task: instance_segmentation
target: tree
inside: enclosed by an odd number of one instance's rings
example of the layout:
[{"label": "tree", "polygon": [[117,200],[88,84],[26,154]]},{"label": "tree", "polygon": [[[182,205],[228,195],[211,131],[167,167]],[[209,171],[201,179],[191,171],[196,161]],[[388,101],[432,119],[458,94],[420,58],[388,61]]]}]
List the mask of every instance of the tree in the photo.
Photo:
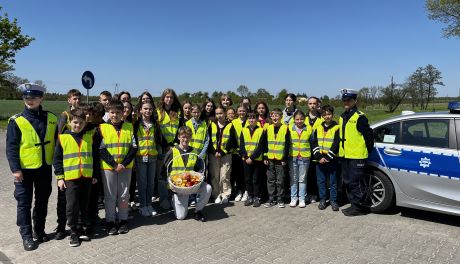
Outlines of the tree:
[{"label": "tree", "polygon": [[273,97],[267,90],[263,88],[259,88],[253,95],[255,98],[256,96],[256,101],[262,100],[269,104],[272,102]]},{"label": "tree", "polygon": [[428,14],[429,19],[438,21],[447,25],[443,30],[443,34],[445,38],[454,37],[460,37],[460,0],[426,0],[426,7]]},{"label": "tree", "polygon": [[393,77],[392,77],[390,86],[385,87],[382,91],[382,97],[381,99],[383,104],[389,108],[386,112],[391,113],[393,113],[402,102],[404,100],[407,93],[407,89],[406,88],[400,85],[395,84],[393,81]]},{"label": "tree", "polygon": [[282,89],[278,94],[276,97],[276,103],[279,104],[284,104],[284,100],[286,97],[288,93],[288,91],[286,89]]},{"label": "tree", "polygon": [[18,51],[27,46],[35,39],[27,35],[21,34],[21,27],[18,26],[16,17],[11,21],[6,13],[2,15],[2,7],[0,7],[0,81],[4,82],[6,79],[6,74],[10,71],[14,70],[13,64],[15,63],[15,57]]},{"label": "tree", "polygon": [[240,95],[242,97],[247,97],[249,93],[249,89],[248,87],[244,85],[240,85],[237,89],[237,91]]},{"label": "tree", "polygon": [[434,66],[430,64],[425,67],[424,75],[424,79],[427,89],[427,91],[426,96],[427,96],[425,105],[424,110],[427,110],[428,104],[432,98],[433,99],[437,94],[437,89],[434,85],[439,85],[444,86],[443,82],[441,81],[442,77],[441,76],[441,72],[434,67]]}]

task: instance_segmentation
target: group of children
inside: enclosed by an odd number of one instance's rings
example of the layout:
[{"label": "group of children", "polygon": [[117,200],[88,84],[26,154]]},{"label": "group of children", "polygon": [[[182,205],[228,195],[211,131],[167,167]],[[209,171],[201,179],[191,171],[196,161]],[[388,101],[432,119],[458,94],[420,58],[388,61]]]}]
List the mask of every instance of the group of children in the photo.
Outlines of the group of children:
[{"label": "group of children", "polygon": [[[61,114],[57,128],[57,138],[53,161],[58,188],[58,227],[56,231],[56,239],[65,238],[65,223],[71,228],[70,246],[77,246],[88,239],[97,218],[99,194],[103,193],[107,234],[111,235],[127,233],[129,209],[137,190],[139,213],[143,216],[154,216],[156,212],[152,205],[152,198],[158,194],[161,208],[168,209],[173,208],[177,219],[186,219],[189,205],[196,206],[194,219],[205,222],[206,217],[203,211],[211,196],[216,204],[227,204],[231,198],[236,202],[243,202],[245,206],[285,207],[285,195],[290,193],[289,206],[302,208],[317,199],[314,195],[319,194],[318,209],[326,209],[328,200],[333,211],[338,211],[336,170],[339,145],[339,126],[334,120],[334,107],[327,105],[320,107],[320,100],[315,97],[308,98],[308,112],[305,113],[296,107],[296,95],[288,94],[285,99],[286,108],[269,110],[267,104],[263,101],[256,103],[253,111],[249,98],[243,98],[235,109],[230,97],[223,95],[218,105],[208,98],[203,104],[194,104],[186,100],[182,105],[173,89],[165,89],[156,106],[150,93],[145,92],[140,95],[137,103],[133,106],[129,92],[123,92],[113,97],[107,90],[101,93],[97,102],[86,105],[80,103],[81,92],[72,88],[68,93],[69,108]],[[172,193],[168,188],[167,173],[205,168],[206,182],[202,185],[197,194],[189,196]],[[316,171],[311,194],[307,190],[308,175],[312,167],[316,167]],[[182,155],[189,153],[196,155]]]}]

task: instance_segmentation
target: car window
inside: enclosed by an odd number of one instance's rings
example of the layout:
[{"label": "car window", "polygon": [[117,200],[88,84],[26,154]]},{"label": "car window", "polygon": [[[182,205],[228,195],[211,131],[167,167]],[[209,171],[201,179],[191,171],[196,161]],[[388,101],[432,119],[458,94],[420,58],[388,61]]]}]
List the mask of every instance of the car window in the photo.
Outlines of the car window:
[{"label": "car window", "polygon": [[400,122],[396,122],[396,123],[387,124],[374,129],[374,137],[376,142],[383,143],[399,143],[400,141]]},{"label": "car window", "polygon": [[422,119],[418,120],[409,120],[403,122],[402,139],[402,143],[406,145],[424,146],[428,147],[447,148],[449,147],[449,120],[435,119]]}]

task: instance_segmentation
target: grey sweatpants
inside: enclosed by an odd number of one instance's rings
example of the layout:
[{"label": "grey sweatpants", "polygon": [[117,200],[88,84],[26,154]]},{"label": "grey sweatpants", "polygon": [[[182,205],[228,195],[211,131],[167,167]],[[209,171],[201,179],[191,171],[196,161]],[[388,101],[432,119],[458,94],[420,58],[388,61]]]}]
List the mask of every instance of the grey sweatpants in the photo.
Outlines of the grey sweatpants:
[{"label": "grey sweatpants", "polygon": [[[172,204],[173,204],[175,214],[177,219],[180,220],[184,220],[187,216],[188,211],[189,195],[182,195],[174,193],[172,200],[173,200]],[[198,202],[197,202],[195,211],[201,211],[205,207],[208,202],[211,195],[212,189],[210,185],[205,183],[203,183],[201,187],[199,189],[197,193],[199,196]]]},{"label": "grey sweatpants", "polygon": [[[120,173],[110,170],[102,170],[102,176],[104,192],[105,206],[106,222],[115,222],[116,219],[121,220],[127,220],[128,216],[129,204],[129,190],[130,186],[132,169],[125,169]],[[118,210],[118,217],[117,214],[117,208]]]}]

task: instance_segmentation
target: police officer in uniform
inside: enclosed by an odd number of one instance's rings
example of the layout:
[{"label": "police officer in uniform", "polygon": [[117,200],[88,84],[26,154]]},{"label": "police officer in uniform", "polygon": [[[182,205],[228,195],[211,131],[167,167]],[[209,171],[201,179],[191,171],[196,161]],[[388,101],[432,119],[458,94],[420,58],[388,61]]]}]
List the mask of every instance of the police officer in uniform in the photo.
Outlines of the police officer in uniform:
[{"label": "police officer in uniform", "polygon": [[372,150],[374,143],[373,132],[364,113],[358,110],[356,105],[357,101],[357,91],[350,89],[341,90],[345,112],[341,115],[339,123],[340,141],[339,155],[341,158],[341,172],[346,189],[348,198],[351,205],[350,207],[342,210],[343,214],[347,216],[356,216],[366,214],[369,210],[369,205],[364,194],[365,186],[365,166],[368,155]]},{"label": "police officer in uniform", "polygon": [[[57,133],[57,117],[52,113],[43,110],[41,104],[43,100],[44,88],[38,85],[31,83],[26,83],[19,87],[23,92],[23,97],[25,105],[23,112],[15,115],[9,119],[7,131],[6,146],[7,159],[14,178],[14,183],[15,187],[14,196],[17,201],[17,223],[23,242],[24,250],[29,251],[34,250],[38,247],[38,243],[45,242],[50,240],[45,232],[45,223],[47,214],[48,200],[52,190],[52,173],[51,168]],[[35,205],[31,214],[33,196],[35,192]]]}]

